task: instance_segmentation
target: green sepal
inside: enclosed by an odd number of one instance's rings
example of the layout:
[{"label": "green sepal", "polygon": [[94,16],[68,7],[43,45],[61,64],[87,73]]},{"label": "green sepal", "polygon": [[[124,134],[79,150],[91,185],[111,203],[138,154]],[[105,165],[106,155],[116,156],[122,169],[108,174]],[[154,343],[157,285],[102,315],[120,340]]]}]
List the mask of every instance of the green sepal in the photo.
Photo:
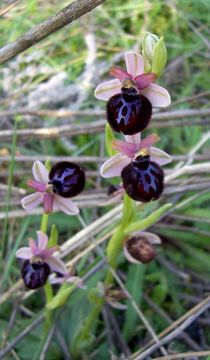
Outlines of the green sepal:
[{"label": "green sepal", "polygon": [[155,74],[159,77],[163,71],[165,67],[167,60],[167,52],[163,37],[161,37],[159,41],[154,45],[153,56],[152,63],[152,67],[151,72]]}]

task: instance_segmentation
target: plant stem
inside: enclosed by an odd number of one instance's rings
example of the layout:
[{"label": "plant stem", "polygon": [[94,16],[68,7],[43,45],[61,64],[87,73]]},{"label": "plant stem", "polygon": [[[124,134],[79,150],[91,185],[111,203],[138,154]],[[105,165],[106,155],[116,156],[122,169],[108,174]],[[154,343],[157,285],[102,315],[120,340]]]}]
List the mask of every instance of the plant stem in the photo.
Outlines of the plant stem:
[{"label": "plant stem", "polygon": [[48,232],[47,231],[48,222],[49,214],[44,213],[42,216],[41,223],[41,231],[44,233]]},{"label": "plant stem", "polygon": [[[125,233],[124,229],[128,226],[133,219],[134,213],[134,207],[132,199],[125,195],[123,205],[123,212],[122,217],[120,223],[115,232],[111,238],[108,244],[106,253],[108,262],[111,268],[115,270],[117,266],[117,262],[118,256],[122,249],[123,245],[123,241],[125,237]],[[93,329],[97,324],[97,320],[105,302],[103,297],[92,309],[83,326],[81,331],[76,340],[75,344],[76,352],[79,350],[79,346],[80,342],[85,342],[83,341],[88,340]],[[104,282],[105,287],[113,283],[113,276],[112,272],[108,268]]]},{"label": "plant stem", "polygon": [[[45,296],[46,300],[46,305],[51,301],[53,297],[53,293],[51,284],[48,282],[47,282],[44,287]],[[41,231],[44,233],[48,232],[47,231],[49,215],[45,213],[43,213],[41,221]],[[51,316],[51,312],[48,310],[46,310],[46,316],[45,314],[46,320],[46,328],[48,329],[52,322]]]}]

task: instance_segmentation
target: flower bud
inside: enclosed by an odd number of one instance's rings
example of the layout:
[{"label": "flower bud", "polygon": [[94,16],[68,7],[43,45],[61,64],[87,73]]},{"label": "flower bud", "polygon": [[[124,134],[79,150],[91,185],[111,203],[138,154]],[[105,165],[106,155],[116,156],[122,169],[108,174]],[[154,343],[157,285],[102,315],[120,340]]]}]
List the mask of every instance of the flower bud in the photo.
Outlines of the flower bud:
[{"label": "flower bud", "polygon": [[159,41],[155,44],[153,54],[152,67],[151,72],[157,75],[158,76],[160,76],[164,69],[167,61],[167,52],[164,41],[163,37],[161,37]]},{"label": "flower bud", "polygon": [[156,35],[149,32],[146,32],[142,40],[142,51],[144,56],[151,62],[152,62],[153,58],[153,53],[155,44],[159,41],[159,37]]},{"label": "flower bud", "polygon": [[125,242],[124,247],[124,253],[127,259],[131,262],[136,264],[143,263],[148,263],[152,261],[154,259],[155,255],[155,250],[153,245],[161,243],[161,242],[160,238],[156,235],[151,233],[145,232],[136,232],[138,233],[134,233],[132,237],[127,239]]},{"label": "flower bud", "polygon": [[147,32],[144,36],[142,42],[142,52],[148,69],[148,62],[150,63],[151,69],[150,67],[150,72],[155,74],[159,77],[163,71],[165,67],[167,59],[167,52],[164,41],[163,37],[159,38],[157,35]]}]

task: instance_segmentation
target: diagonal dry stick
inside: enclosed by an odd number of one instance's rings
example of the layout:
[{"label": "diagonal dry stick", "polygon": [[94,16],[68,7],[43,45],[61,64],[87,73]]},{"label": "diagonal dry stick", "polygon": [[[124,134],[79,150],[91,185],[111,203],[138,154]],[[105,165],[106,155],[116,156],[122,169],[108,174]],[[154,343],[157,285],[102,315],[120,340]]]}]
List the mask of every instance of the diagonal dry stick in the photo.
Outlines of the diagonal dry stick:
[{"label": "diagonal dry stick", "polygon": [[194,321],[205,311],[210,307],[210,296],[209,296],[191,309],[181,317],[170,325],[169,327],[159,334],[158,338],[161,339],[158,344],[154,344],[154,341],[152,341],[146,346],[150,346],[144,351],[140,350],[140,351],[134,354],[131,358],[133,360],[141,360],[145,359],[162,345],[166,344],[167,342],[171,341],[181,334],[182,334],[185,329]]},{"label": "diagonal dry stick", "polygon": [[107,0],[77,0],[63,9],[57,14],[52,16],[23,35],[15,41],[7,45],[0,49],[0,64],[2,64],[39,42],[53,33],[59,30],[65,26],[71,23],[78,18],[85,14],[89,12],[106,1]]},{"label": "diagonal dry stick", "polygon": [[207,350],[207,351],[187,352],[186,353],[174,354],[161,357],[156,358],[156,360],[172,360],[179,359],[181,360],[189,358],[190,359],[195,358],[202,357],[210,355],[210,350]]}]

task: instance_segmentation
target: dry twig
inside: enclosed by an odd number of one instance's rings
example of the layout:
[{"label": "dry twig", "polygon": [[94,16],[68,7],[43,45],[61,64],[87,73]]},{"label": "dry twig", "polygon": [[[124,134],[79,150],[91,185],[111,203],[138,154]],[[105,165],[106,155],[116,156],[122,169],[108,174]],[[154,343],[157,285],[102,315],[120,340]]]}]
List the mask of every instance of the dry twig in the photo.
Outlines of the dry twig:
[{"label": "dry twig", "polygon": [[63,9],[57,14],[52,16],[42,23],[38,25],[23,35],[15,41],[7,45],[0,49],[0,64],[2,64],[39,42],[53,33],[59,30],[65,26],[71,23],[78,18],[94,9],[96,7],[100,5],[106,1],[104,0],[77,0]]}]

